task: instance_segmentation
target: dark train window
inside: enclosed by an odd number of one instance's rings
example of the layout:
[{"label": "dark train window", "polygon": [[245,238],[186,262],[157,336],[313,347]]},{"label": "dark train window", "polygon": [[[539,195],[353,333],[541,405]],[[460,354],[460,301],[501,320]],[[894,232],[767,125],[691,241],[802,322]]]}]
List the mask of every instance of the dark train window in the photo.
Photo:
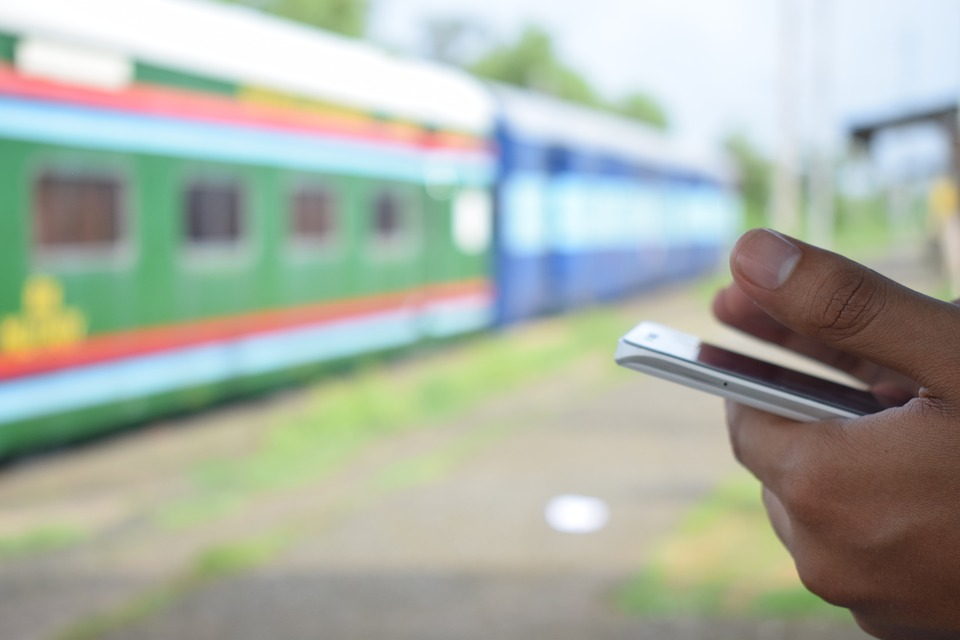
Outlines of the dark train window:
[{"label": "dark train window", "polygon": [[291,237],[294,241],[312,244],[328,244],[334,241],[338,231],[337,208],[336,198],[328,189],[315,187],[305,187],[296,190],[292,196],[290,230]]},{"label": "dark train window", "polygon": [[35,245],[45,252],[65,250],[96,251],[108,251],[116,248],[123,236],[123,185],[118,178],[110,175],[59,172],[49,171],[39,175],[35,182],[34,191]]},{"label": "dark train window", "polygon": [[243,196],[240,184],[232,181],[198,181],[190,184],[184,193],[184,233],[186,241],[193,245],[232,245],[239,242],[243,233]]},{"label": "dark train window", "polygon": [[403,238],[405,231],[405,214],[403,201],[399,195],[392,191],[383,191],[377,197],[374,203],[373,219],[373,232],[375,241],[382,243],[394,243],[399,241]]}]

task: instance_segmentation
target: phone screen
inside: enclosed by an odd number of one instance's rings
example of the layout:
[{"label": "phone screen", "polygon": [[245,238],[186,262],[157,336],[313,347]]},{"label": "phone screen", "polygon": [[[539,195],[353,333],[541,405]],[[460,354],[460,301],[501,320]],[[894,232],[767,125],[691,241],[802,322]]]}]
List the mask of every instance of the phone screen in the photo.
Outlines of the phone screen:
[{"label": "phone screen", "polygon": [[875,413],[887,408],[868,391],[851,387],[737,353],[703,342],[696,338],[664,328],[649,328],[638,337],[644,346],[667,356],[695,362],[704,367],[729,374],[748,381],[807,398],[861,415]]},{"label": "phone screen", "polygon": [[756,359],[705,343],[701,343],[696,360],[702,365],[794,394],[809,398],[863,415],[875,413],[886,408],[870,392],[848,386]]}]

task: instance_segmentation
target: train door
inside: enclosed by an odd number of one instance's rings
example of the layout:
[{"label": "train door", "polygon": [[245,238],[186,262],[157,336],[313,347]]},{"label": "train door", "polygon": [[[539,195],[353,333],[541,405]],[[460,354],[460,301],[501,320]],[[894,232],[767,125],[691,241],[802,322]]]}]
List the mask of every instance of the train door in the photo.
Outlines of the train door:
[{"label": "train door", "polygon": [[507,324],[544,313],[549,307],[554,296],[549,269],[549,186],[551,181],[548,153],[544,147],[519,140],[504,129],[500,135],[501,166],[498,184],[496,234],[497,324]]},{"label": "train door", "polygon": [[596,260],[598,217],[604,213],[596,210],[596,196],[600,189],[598,160],[594,157],[576,152],[570,149],[555,147],[551,151],[548,217],[548,275],[549,305],[551,311],[561,311],[589,304],[596,296],[592,265]]},{"label": "train door", "polygon": [[419,227],[421,251],[419,257],[420,281],[416,298],[419,336],[423,340],[430,340],[437,335],[436,307],[441,303],[443,284],[449,280],[455,267],[446,246],[446,231],[448,227],[450,203],[457,189],[456,174],[440,163],[428,167],[423,187],[417,193],[417,205],[420,210],[421,223]]},{"label": "train door", "polygon": [[428,267],[426,255],[428,239],[424,228],[427,222],[421,185],[408,182],[379,180],[367,183],[360,197],[359,217],[362,229],[356,257],[356,287],[353,293],[375,309],[388,336],[383,336],[383,344],[391,346],[402,346],[420,339],[420,310],[423,306],[425,274]]},{"label": "train door", "polygon": [[630,215],[633,222],[635,244],[634,275],[631,285],[634,290],[641,290],[665,279],[668,266],[668,235],[669,215],[666,208],[663,176],[651,169],[639,168],[633,176],[634,185],[630,201]]},{"label": "train door", "polygon": [[548,153],[549,190],[545,214],[547,243],[544,266],[545,270],[544,290],[546,295],[546,310],[553,313],[561,311],[568,306],[570,274],[569,248],[566,243],[569,225],[573,222],[577,196],[575,178],[572,172],[572,158],[570,153],[562,147],[551,147]]},{"label": "train door", "polygon": [[487,327],[491,322],[490,252],[492,229],[492,203],[488,177],[453,165],[442,159],[427,171],[425,183],[421,196],[423,215],[423,251],[421,256],[423,269],[422,334],[429,339],[439,339]]}]

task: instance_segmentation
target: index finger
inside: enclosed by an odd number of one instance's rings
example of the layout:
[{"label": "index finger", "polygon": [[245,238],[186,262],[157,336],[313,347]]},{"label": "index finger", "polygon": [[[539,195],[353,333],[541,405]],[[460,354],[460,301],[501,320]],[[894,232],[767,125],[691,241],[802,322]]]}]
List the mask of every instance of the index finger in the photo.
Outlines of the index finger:
[{"label": "index finger", "polygon": [[771,317],[740,289],[735,282],[716,293],[712,306],[713,315],[724,324],[770,343],[778,345],[821,362],[829,366],[845,372],[867,383],[873,384],[893,374],[889,370],[874,363],[844,352],[802,335],[788,328]]},{"label": "index finger", "polygon": [[960,397],[955,373],[960,370],[960,310],[955,306],[908,289],[853,261],[769,230],[753,230],[741,238],[731,255],[731,267],[738,286],[768,314],[778,322],[801,335],[841,351],[899,372],[918,382],[935,395],[956,400]]}]

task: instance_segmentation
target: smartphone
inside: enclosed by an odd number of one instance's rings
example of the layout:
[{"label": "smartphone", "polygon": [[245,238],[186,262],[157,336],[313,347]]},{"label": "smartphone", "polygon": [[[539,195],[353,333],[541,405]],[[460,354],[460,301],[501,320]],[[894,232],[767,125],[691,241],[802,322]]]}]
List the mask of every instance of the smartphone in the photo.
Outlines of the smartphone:
[{"label": "smartphone", "polygon": [[620,339],[615,358],[620,365],[723,397],[734,399],[744,404],[799,421],[812,421],[831,418],[849,418],[875,413],[887,408],[868,391],[840,384],[724,349],[701,341],[695,337],[654,322],[642,322]]}]

